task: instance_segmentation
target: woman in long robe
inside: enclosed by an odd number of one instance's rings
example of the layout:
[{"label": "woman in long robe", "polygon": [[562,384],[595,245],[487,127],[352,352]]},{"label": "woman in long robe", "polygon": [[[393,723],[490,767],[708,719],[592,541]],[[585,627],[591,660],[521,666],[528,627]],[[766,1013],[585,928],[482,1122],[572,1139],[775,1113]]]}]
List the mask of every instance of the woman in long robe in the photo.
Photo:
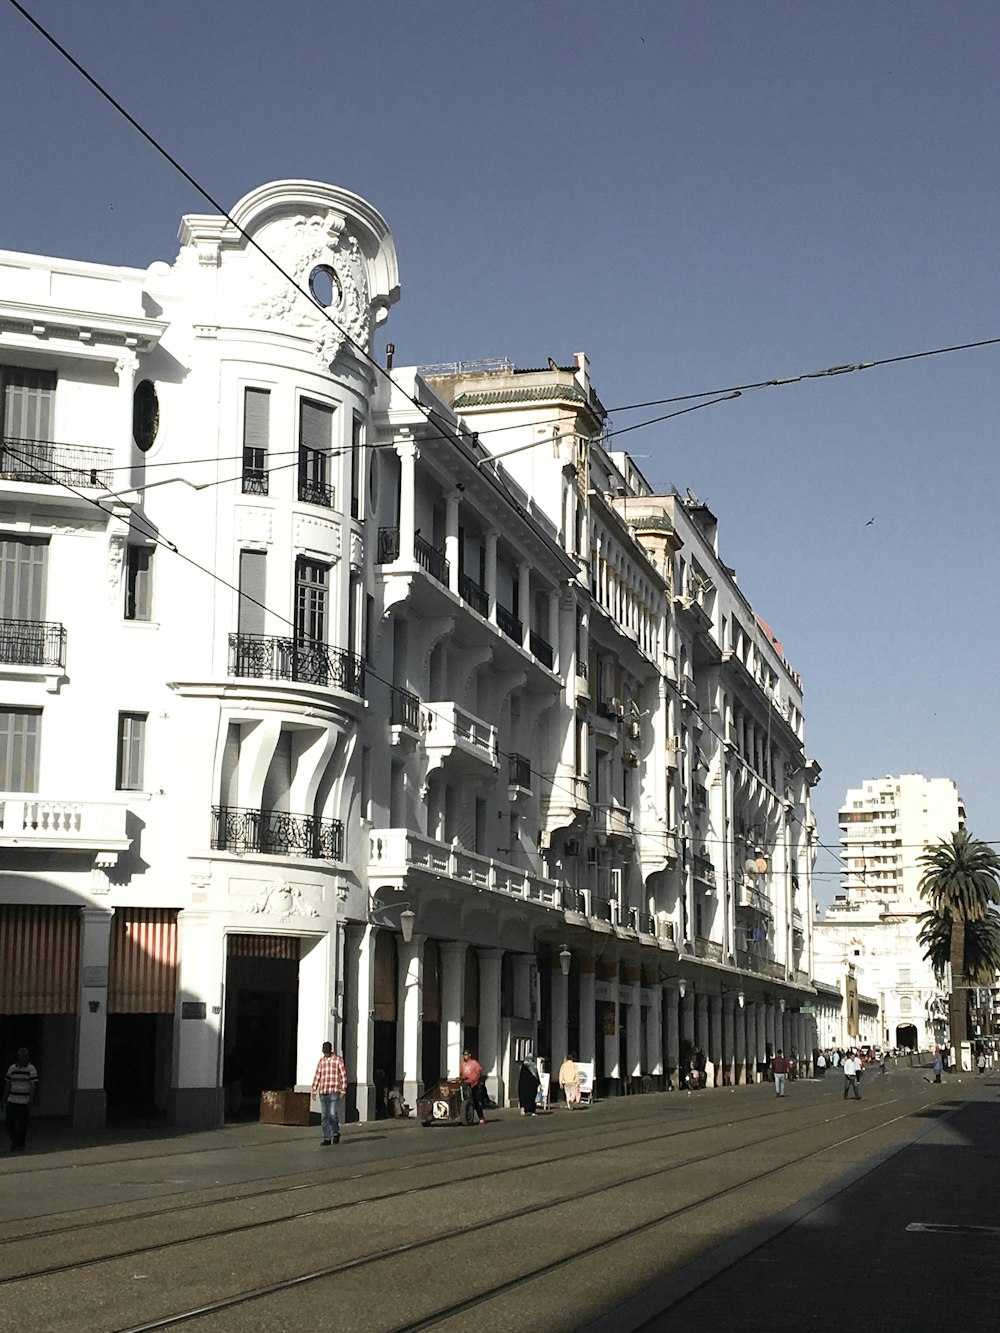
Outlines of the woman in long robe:
[{"label": "woman in long robe", "polygon": [[522,1115],[534,1115],[536,1108],[536,1101],[540,1083],[536,1062],[533,1056],[527,1056],[522,1063],[518,1079],[518,1100]]}]

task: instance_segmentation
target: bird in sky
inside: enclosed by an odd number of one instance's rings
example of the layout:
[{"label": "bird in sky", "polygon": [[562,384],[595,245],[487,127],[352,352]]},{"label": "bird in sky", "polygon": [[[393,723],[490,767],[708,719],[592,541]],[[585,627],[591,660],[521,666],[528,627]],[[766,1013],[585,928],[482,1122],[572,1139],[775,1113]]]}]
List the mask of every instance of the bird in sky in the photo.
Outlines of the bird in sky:
[{"label": "bird in sky", "polygon": [[867,522],[865,526],[872,526],[875,521],[875,516],[872,516]]}]

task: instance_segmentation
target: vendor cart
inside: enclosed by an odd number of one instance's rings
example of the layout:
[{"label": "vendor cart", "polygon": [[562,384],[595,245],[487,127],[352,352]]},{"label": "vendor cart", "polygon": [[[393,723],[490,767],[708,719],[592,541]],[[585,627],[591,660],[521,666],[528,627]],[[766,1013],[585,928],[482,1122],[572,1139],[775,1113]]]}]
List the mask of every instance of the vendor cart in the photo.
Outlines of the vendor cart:
[{"label": "vendor cart", "polygon": [[434,1124],[456,1124],[471,1125],[476,1123],[478,1117],[469,1088],[458,1079],[441,1081],[427,1088],[417,1100],[417,1116],[423,1126],[428,1127]]}]

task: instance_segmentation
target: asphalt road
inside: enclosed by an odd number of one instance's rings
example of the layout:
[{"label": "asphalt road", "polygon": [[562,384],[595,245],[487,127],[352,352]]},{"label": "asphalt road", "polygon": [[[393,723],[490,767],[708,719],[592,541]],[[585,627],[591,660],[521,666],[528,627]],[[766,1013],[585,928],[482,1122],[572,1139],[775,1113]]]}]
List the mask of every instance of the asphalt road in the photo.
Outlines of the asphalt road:
[{"label": "asphalt road", "polygon": [[54,1128],[34,1126],[28,1153],[0,1164],[0,1331],[107,1333],[181,1327],[204,1331],[481,1329],[626,1330],[675,1328],[685,1316],[739,1330],[839,1327],[849,1299],[885,1330],[936,1328],[944,1311],[965,1329],[996,1328],[1000,1281],[996,1137],[999,1085],[973,1076],[935,1086],[918,1069],[864,1078],[862,1102],[843,1101],[840,1077],[791,1084],[783,1100],[768,1086],[629,1098],[530,1119],[495,1111],[486,1127],[422,1129],[415,1121],[348,1127],[338,1148],[320,1148],[318,1131],[245,1124],[203,1134],[110,1136],[107,1142],[69,1141]]}]

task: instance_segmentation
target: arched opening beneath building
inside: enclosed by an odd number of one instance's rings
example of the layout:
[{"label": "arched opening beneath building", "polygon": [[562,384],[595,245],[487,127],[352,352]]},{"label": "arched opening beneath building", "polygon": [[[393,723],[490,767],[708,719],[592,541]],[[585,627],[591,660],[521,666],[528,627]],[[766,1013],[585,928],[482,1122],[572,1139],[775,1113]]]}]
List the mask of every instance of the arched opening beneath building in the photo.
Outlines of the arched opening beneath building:
[{"label": "arched opening beneath building", "polygon": [[916,1026],[912,1024],[899,1024],[896,1029],[896,1047],[900,1049],[908,1049],[914,1052],[918,1047],[918,1039]]},{"label": "arched opening beneath building", "polygon": [[480,1035],[480,978],[479,959],[475,948],[470,948],[466,951],[465,960],[464,985],[464,1008],[463,1049],[467,1049],[478,1056]]},{"label": "arched opening beneath building", "polygon": [[227,936],[223,1073],[225,1092],[225,1113],[227,1119],[258,1118],[261,1091],[291,1089],[295,1084],[298,1019],[298,995],[300,940],[296,936],[232,934]]},{"label": "arched opening beneath building", "polygon": [[374,959],[374,1024],[373,1047],[373,1079],[375,1090],[376,1118],[384,1118],[392,1114],[389,1091],[396,1086],[397,1036],[398,961],[396,937],[391,931],[380,930],[376,936]]}]

